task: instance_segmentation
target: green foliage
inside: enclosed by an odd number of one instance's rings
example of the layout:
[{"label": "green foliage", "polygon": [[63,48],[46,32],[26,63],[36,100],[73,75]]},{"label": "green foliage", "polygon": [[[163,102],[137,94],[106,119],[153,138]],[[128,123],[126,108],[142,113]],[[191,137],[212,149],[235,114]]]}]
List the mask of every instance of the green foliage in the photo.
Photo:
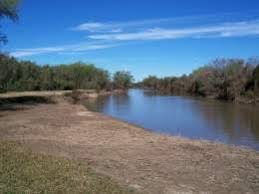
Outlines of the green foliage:
[{"label": "green foliage", "polygon": [[150,76],[143,80],[141,84],[142,87],[148,88],[170,93],[179,94],[196,95],[200,96],[218,98],[218,99],[233,100],[237,99],[243,96],[249,97],[257,95],[259,96],[259,65],[255,68],[254,64],[259,63],[257,59],[250,59],[249,62],[239,59],[218,59],[213,61],[209,64],[195,70],[189,76],[175,77],[168,77],[160,79],[154,76]]},{"label": "green foliage", "polygon": [[253,75],[253,79],[255,80],[259,80],[259,63],[255,69],[254,68]]},{"label": "green foliage", "polygon": [[115,88],[123,89],[127,89],[132,86],[133,78],[133,76],[129,73],[131,72],[125,71],[117,71],[114,75],[113,77],[114,83]]},{"label": "green foliage", "polygon": [[151,89],[155,89],[156,90],[158,88],[159,80],[156,76],[151,76],[151,75],[149,76],[142,81],[144,82],[142,82],[144,86]]},{"label": "green foliage", "polygon": [[[16,21],[18,18],[17,12],[17,8],[19,1],[17,0],[0,0],[0,19],[4,18],[8,18],[14,21]],[[7,41],[7,39],[5,35],[0,32],[0,42],[6,43]],[[0,26],[1,28],[1,24]]]},{"label": "green foliage", "polygon": [[254,85],[254,90],[257,95],[259,95],[259,65],[256,65],[258,66],[254,69],[253,74],[253,79],[252,77]]},{"label": "green foliage", "polygon": [[[29,61],[17,61],[15,58],[0,54],[0,91],[21,91],[44,90],[61,90],[84,89],[88,89],[107,90],[111,88],[112,83],[109,72],[105,70],[98,68],[90,64],[86,64],[79,62],[68,65],[64,65],[50,66],[47,65],[43,66],[39,66]],[[117,72],[114,76],[114,87],[117,88],[126,89],[131,86],[133,78],[129,72]]]},{"label": "green foliage", "polygon": [[1,17],[6,17],[12,20],[17,20],[18,18],[17,12],[17,8],[19,1],[17,0],[1,0],[0,3],[0,17],[3,18]]}]

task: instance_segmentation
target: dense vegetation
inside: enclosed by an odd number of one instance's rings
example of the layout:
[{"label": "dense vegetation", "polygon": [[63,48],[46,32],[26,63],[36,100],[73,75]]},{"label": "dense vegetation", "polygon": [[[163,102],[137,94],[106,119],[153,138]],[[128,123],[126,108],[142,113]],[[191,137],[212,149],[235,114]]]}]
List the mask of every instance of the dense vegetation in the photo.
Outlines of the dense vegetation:
[{"label": "dense vegetation", "polygon": [[96,67],[90,64],[86,64],[79,62],[68,65],[64,65],[48,66],[50,65],[41,66],[29,61],[19,61],[12,57],[6,55],[0,54],[0,91],[4,92],[7,91],[21,91],[44,90],[61,90],[84,89],[110,90],[116,88],[122,89],[126,89],[131,86],[133,79],[129,72],[121,71],[115,73],[112,80],[109,72],[105,70]]},{"label": "dense vegetation", "polygon": [[150,76],[144,79],[140,84],[142,87],[175,94],[182,95],[195,95],[220,99],[235,101],[247,99],[253,100],[259,97],[259,63],[258,59],[254,58],[246,61],[241,59],[219,59],[215,60],[208,64],[194,71],[189,75],[184,75],[180,77],[172,77],[158,78],[155,76]]},{"label": "dense vegetation", "polygon": [[[4,18],[8,18],[12,20],[12,21],[16,21],[18,18],[17,12],[18,2],[20,1],[16,0],[0,0],[0,20]],[[0,33],[0,43],[6,43],[7,41],[7,39],[6,35],[1,32]],[[1,24],[0,27],[1,29]]]},{"label": "dense vegetation", "polygon": [[113,77],[114,85],[117,88],[121,89],[128,88],[132,86],[133,78],[133,77],[129,72],[125,71],[119,71],[115,73]]}]

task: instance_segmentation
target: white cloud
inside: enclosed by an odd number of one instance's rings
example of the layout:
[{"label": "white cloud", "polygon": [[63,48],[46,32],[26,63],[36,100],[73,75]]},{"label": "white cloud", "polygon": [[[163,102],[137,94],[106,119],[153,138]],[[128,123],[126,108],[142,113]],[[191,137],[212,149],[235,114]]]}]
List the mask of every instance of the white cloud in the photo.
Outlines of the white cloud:
[{"label": "white cloud", "polygon": [[68,45],[56,47],[49,47],[35,48],[23,49],[19,49],[15,51],[10,53],[11,56],[18,57],[22,57],[36,55],[50,53],[57,53],[61,54],[63,53],[72,52],[74,53],[87,51],[92,50],[96,50],[110,48],[116,46],[115,44],[110,44],[92,43],[80,43],[78,44]]},{"label": "white cloud", "polygon": [[121,32],[125,30],[127,30],[131,28],[135,29],[140,27],[141,28],[144,26],[148,26],[152,25],[169,23],[183,21],[188,22],[186,21],[191,19],[193,20],[198,18],[201,16],[193,16],[191,17],[169,18],[156,19],[142,20],[136,21],[116,22],[103,22],[105,23],[97,22],[88,22],[84,23],[72,28],[72,30],[79,31],[98,32],[116,33]]},{"label": "white cloud", "polygon": [[109,34],[96,34],[87,36],[91,39],[100,40],[120,41],[141,40],[157,40],[166,39],[189,38],[193,38],[197,37],[201,38],[208,37],[229,37],[244,36],[259,35],[259,20],[255,20],[253,21],[241,22],[225,23],[216,25],[200,27],[195,27],[175,29],[168,28],[152,28],[137,32],[125,33]]},{"label": "white cloud", "polygon": [[42,52],[36,51],[31,51],[21,50],[19,51],[20,50],[12,52],[11,51],[10,55],[16,57],[30,56],[40,54],[42,54]]},{"label": "white cloud", "polygon": [[[254,36],[259,35],[259,20],[252,20],[243,16],[242,15],[243,22],[238,22],[241,18],[233,17],[230,13],[228,16],[223,14],[224,15],[210,15],[183,17],[177,18],[155,19],[120,22],[108,22],[104,23],[100,22],[89,22],[81,24],[71,29],[78,31],[84,31],[88,33],[87,37],[88,43],[83,43],[68,45],[48,47],[34,48],[18,49],[12,52],[11,55],[16,57],[20,57],[50,53],[66,54],[67,53],[77,53],[92,50],[104,49],[114,47],[122,44],[122,42],[149,40],[177,39],[184,38],[213,38],[218,37],[226,38],[231,37]],[[229,23],[221,22],[226,20],[229,16]]]},{"label": "white cloud", "polygon": [[99,31],[99,30],[104,28],[105,26],[104,24],[95,22],[88,22],[90,23],[85,23],[78,26],[72,29],[74,30],[83,31],[87,31],[94,32]]},{"label": "white cloud", "polygon": [[108,32],[113,33],[122,32],[122,29],[117,26],[119,25],[115,24],[109,23],[91,22],[87,22],[89,23],[84,23],[80,25],[73,28],[72,29],[72,30],[79,31],[84,31],[93,32],[91,33],[96,32]]},{"label": "white cloud", "polygon": [[78,52],[92,50],[96,50],[109,48],[117,46],[116,44],[94,44],[90,45],[81,45],[74,47],[76,48],[71,49],[71,51]]},{"label": "white cloud", "polygon": [[258,14],[246,13],[247,14],[233,13],[225,13],[221,14],[216,14],[198,15],[186,16],[182,17],[166,18],[158,18],[141,20],[129,21],[123,21],[95,22],[89,21],[81,24],[72,28],[73,30],[78,31],[84,31],[92,33],[94,32],[99,33],[101,32],[106,33],[116,33],[124,31],[127,32],[138,31],[136,30],[158,27],[162,28],[165,26],[171,25],[171,27],[175,25],[186,26],[184,27],[195,25],[207,23],[219,23],[223,21],[238,21],[241,19],[246,20],[250,20],[258,16]]}]

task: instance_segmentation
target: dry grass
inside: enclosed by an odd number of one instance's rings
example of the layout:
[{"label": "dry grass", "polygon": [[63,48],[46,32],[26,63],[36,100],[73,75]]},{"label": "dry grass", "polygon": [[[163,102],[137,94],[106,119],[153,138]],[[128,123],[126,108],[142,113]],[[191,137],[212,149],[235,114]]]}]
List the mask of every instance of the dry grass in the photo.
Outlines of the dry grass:
[{"label": "dry grass", "polygon": [[37,154],[23,148],[15,143],[6,141],[0,141],[0,193],[91,193],[95,194],[104,193],[112,193],[117,194],[130,193],[134,192],[121,187],[116,183],[107,177],[96,173],[84,164],[70,160],[42,154]]}]

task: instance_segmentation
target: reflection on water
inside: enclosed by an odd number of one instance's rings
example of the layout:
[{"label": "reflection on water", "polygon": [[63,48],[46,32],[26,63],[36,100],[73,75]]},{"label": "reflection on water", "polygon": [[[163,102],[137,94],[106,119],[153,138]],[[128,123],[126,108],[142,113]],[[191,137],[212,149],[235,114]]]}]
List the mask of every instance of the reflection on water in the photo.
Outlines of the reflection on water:
[{"label": "reflection on water", "polygon": [[122,120],[142,126],[155,132],[164,133],[172,135],[179,135],[196,139],[205,139],[224,142],[225,143],[249,146],[259,150],[259,107],[252,105],[241,105],[213,100],[209,100],[197,98],[177,96],[165,96],[156,94],[151,91],[132,89],[127,94],[121,95],[113,95],[99,98],[95,101],[90,102],[86,102],[86,106],[92,110],[98,111]]}]

